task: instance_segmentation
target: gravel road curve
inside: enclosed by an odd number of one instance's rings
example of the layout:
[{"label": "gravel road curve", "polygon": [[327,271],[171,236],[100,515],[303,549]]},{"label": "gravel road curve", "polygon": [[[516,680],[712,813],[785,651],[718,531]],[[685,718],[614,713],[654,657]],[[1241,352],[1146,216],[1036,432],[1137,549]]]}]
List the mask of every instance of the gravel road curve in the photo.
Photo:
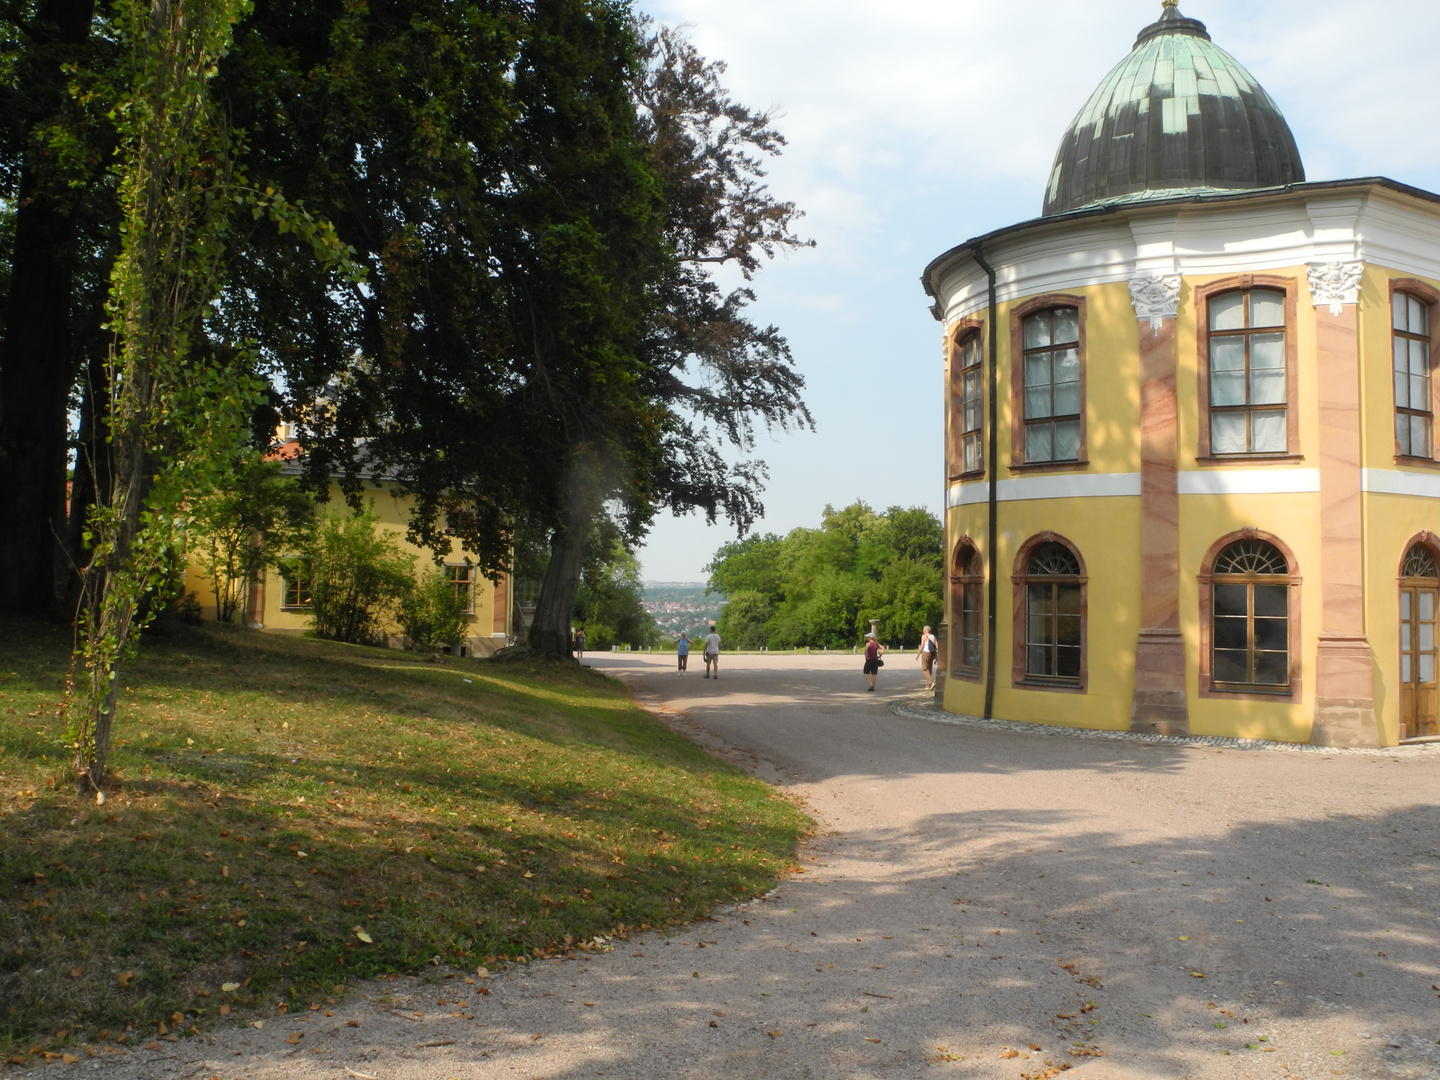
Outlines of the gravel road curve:
[{"label": "gravel road curve", "polygon": [[1440,746],[1381,754],[1304,753],[1057,737],[937,723],[888,708],[921,688],[913,660],[894,656],[870,694],[852,656],[724,657],[720,681],[674,673],[672,658],[603,654],[585,661],[620,677],[674,726],[804,801],[820,828],[802,850],[802,869],[766,899],[671,933],[643,933],[601,955],[516,968],[467,984],[462,973],[357,985],[341,1005],[185,1040],[48,1068],[132,1080],[143,1078],[457,1080],[500,1078],[978,1078],[1082,1080],[1440,1078]]}]

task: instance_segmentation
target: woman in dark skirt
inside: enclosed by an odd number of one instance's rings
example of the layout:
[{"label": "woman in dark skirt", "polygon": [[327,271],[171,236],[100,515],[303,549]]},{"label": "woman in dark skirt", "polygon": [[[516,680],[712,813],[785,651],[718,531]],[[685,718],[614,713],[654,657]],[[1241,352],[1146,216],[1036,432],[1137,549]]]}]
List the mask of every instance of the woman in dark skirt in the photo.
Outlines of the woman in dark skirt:
[{"label": "woman in dark skirt", "polygon": [[877,641],[873,633],[866,633],[863,673],[868,683],[868,691],[872,692],[875,690],[877,673],[883,662],[880,658],[886,649]]}]

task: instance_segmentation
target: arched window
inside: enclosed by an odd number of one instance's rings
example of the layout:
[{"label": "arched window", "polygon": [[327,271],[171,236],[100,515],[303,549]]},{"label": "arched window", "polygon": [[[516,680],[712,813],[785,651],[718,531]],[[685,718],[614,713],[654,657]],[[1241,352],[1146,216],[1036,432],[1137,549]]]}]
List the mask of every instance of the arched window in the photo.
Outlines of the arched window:
[{"label": "arched window", "polygon": [[1080,456],[1081,409],[1080,324],[1078,308],[1063,306],[1035,312],[1023,320],[1024,353],[1023,360],[1024,463],[1035,463],[1078,460]]},{"label": "arched window", "polygon": [[958,630],[952,652],[952,673],[961,677],[979,678],[983,662],[984,590],[984,565],[979,553],[971,541],[965,540],[958,546],[951,585],[952,604],[954,613],[951,624]]},{"label": "arched window", "polygon": [[951,475],[979,474],[984,468],[982,441],[984,414],[983,398],[982,335],[978,328],[973,327],[960,330],[951,348],[951,414],[950,418],[952,447]]},{"label": "arched window", "polygon": [[1396,414],[1396,454],[1402,456],[1430,459],[1434,457],[1434,394],[1432,383],[1433,328],[1431,307],[1424,299],[1408,292],[1395,291],[1392,295],[1392,336],[1393,372]]},{"label": "arched window", "polygon": [[1017,609],[1015,676],[1017,683],[1061,689],[1083,689],[1085,673],[1084,636],[1085,589],[1086,579],[1077,553],[1070,545],[1049,534],[1034,539],[1021,550],[1016,579]]},{"label": "arched window", "polygon": [[1409,545],[1402,563],[1399,596],[1400,707],[1401,739],[1440,734],[1440,625],[1440,565],[1433,535],[1424,534]]},{"label": "arched window", "polygon": [[1288,691],[1291,679],[1290,568],[1284,554],[1273,544],[1259,538],[1246,538],[1227,544],[1215,559],[1210,575],[1211,623],[1210,680],[1215,689],[1281,692]]}]

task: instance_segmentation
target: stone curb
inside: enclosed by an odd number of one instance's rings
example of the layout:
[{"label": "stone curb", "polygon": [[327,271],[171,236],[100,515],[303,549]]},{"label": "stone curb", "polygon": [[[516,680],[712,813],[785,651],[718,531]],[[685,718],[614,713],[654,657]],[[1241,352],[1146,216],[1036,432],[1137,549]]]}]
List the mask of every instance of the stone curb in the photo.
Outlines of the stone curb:
[{"label": "stone curb", "polygon": [[935,705],[928,695],[917,695],[891,703],[888,710],[894,714],[932,722],[1029,735],[1058,736],[1180,746],[1204,746],[1248,750],[1377,756],[1408,757],[1440,754],[1440,743],[1400,746],[1384,748],[1345,748],[1215,736],[1173,736],[1057,726],[1025,722],[982,718],[947,712]]}]

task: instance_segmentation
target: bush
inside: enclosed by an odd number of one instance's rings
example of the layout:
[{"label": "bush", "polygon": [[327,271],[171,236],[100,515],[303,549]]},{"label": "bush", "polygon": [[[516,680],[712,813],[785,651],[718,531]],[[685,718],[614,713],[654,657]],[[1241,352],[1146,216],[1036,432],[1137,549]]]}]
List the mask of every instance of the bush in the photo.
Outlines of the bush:
[{"label": "bush", "polygon": [[372,504],[361,512],[326,515],[295,557],[281,562],[280,568],[288,577],[303,580],[307,564],[311,574],[311,602],[314,632],[318,637],[359,644],[372,644],[384,641],[385,630],[415,586],[414,571],[415,555],[402,553],[393,534],[377,530],[378,519]]},{"label": "bush", "polygon": [[757,650],[767,645],[767,624],[773,614],[773,607],[763,594],[754,590],[743,590],[728,598],[718,617],[717,630],[727,648],[745,650]]},{"label": "bush", "polygon": [[434,567],[411,591],[401,604],[401,624],[410,649],[435,653],[456,646],[464,639],[468,623],[465,600],[457,594],[456,589],[445,571]]}]

